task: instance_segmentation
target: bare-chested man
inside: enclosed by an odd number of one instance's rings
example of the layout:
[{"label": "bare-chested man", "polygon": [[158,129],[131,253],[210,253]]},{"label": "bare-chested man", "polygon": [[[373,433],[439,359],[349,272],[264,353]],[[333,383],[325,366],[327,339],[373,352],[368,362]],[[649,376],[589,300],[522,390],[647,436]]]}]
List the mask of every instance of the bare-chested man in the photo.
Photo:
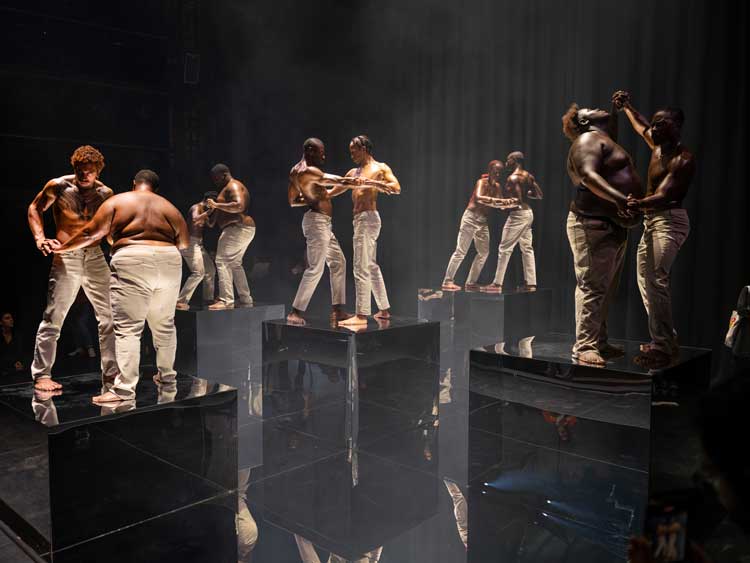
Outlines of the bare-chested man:
[{"label": "bare-chested man", "polygon": [[216,164],[211,170],[211,178],[215,186],[220,191],[216,200],[208,199],[205,204],[210,209],[216,209],[215,217],[211,217],[210,225],[216,224],[221,230],[216,253],[216,268],[218,275],[218,300],[207,308],[211,310],[229,309],[234,307],[234,286],[237,290],[240,307],[252,306],[253,302],[243,264],[243,258],[246,250],[255,236],[255,221],[246,213],[250,199],[249,192],[243,183],[232,177],[230,170],[225,164]]},{"label": "bare-chested man", "polygon": [[543,193],[533,176],[523,168],[524,154],[519,151],[513,151],[507,157],[505,167],[511,171],[507,179],[502,194],[504,198],[513,199],[517,202],[517,207],[510,212],[504,225],[498,252],[498,259],[495,277],[492,283],[480,289],[485,292],[501,293],[508,264],[515,246],[519,245],[521,252],[525,282],[524,291],[536,291],[536,270],[532,236],[533,212],[527,201],[531,199],[542,199]]},{"label": "bare-chested man", "polygon": [[[98,324],[103,384],[105,388],[113,382],[118,373],[110,300],[110,270],[99,244],[93,242],[70,254],[54,256],[50,272],[47,305],[37,333],[31,373],[37,390],[54,391],[62,387],[51,378],[61,326],[81,287],[94,308]],[[97,180],[104,166],[104,159],[101,153],[93,147],[86,145],[76,149],[71,158],[74,174],[50,180],[34,199],[28,209],[28,222],[38,249],[46,256],[52,252],[51,240],[66,241],[91,219],[102,203],[112,196],[112,190]],[[52,207],[56,228],[56,239],[46,239],[44,231],[43,212]]]},{"label": "bare-chested man", "polygon": [[609,305],[617,288],[624,261],[627,241],[627,227],[635,226],[641,218],[628,209],[628,195],[639,199],[644,193],[630,155],[616,142],[617,113],[598,109],[580,108],[574,103],[562,118],[563,132],[572,142],[567,161],[568,173],[577,190],[575,199],[571,204],[567,222],[567,233],[573,255],[577,286],[575,294],[576,340],[573,349],[573,358],[582,363],[601,366],[606,364],[606,358],[621,354],[622,350],[608,343],[606,319]]},{"label": "bare-chested man", "polygon": [[[353,208],[353,235],[354,273],[356,292],[356,315],[339,323],[345,326],[366,325],[371,312],[371,293],[374,297],[379,310],[374,316],[377,320],[390,318],[390,305],[381,270],[377,262],[377,241],[381,228],[381,220],[377,208],[377,195],[383,189],[371,188],[352,190]],[[349,147],[350,155],[357,167],[350,170],[345,177],[356,177],[377,180],[386,184],[389,194],[400,194],[401,190],[399,181],[386,163],[376,161],[372,156],[373,144],[367,135],[359,135],[351,140]]]},{"label": "bare-chested man", "polygon": [[199,284],[203,281],[202,293],[204,302],[214,302],[214,284],[216,271],[212,258],[203,245],[203,229],[216,212],[208,208],[206,203],[208,199],[216,200],[218,193],[214,191],[205,192],[203,199],[192,206],[189,211],[190,219],[187,223],[190,236],[189,246],[180,252],[191,273],[185,282],[180,292],[176,306],[177,310],[188,310],[191,297]]},{"label": "bare-chested man", "polygon": [[116,351],[120,372],[111,389],[92,399],[96,403],[113,403],[135,398],[135,389],[139,379],[140,341],[145,321],[147,321],[153,337],[158,373],[154,379],[163,384],[175,381],[176,373],[173,367],[177,342],[174,319],[182,272],[180,249],[187,248],[189,241],[188,228],[180,212],[166,199],[156,194],[160,178],[151,170],[141,170],[135,175],[132,191],[114,196],[102,204],[92,219],[64,244],[51,240],[52,250],[56,253],[65,253],[94,244],[108,236],[113,244],[111,301],[116,339]]},{"label": "bare-chested man", "polygon": [[305,324],[303,315],[323,273],[324,266],[328,265],[330,276],[334,320],[341,321],[350,317],[343,309],[346,299],[346,260],[335,236],[332,231],[332,205],[331,198],[353,188],[376,187],[384,190],[388,190],[381,182],[357,177],[343,177],[323,173],[321,168],[325,162],[325,148],[323,142],[315,138],[308,138],[303,145],[303,158],[290,170],[288,192],[288,200],[291,207],[309,207],[302,220],[302,230],[307,242],[307,259],[308,265],[304,273],[287,319],[290,324]]},{"label": "bare-chested man", "polygon": [[634,129],[645,141],[652,150],[648,173],[646,197],[641,199],[629,198],[628,207],[644,212],[644,230],[638,248],[638,283],[643,302],[648,315],[651,342],[641,347],[645,363],[661,365],[669,362],[680,352],[672,317],[670,282],[670,271],[679,250],[689,235],[690,224],[687,212],[682,205],[695,171],[695,162],[693,154],[681,144],[681,132],[684,116],[682,110],[669,108],[655,112],[650,122],[633,107],[628,92],[619,91],[614,94],[613,99],[617,107],[622,108]]},{"label": "bare-chested man", "polygon": [[467,207],[462,217],[457,240],[456,248],[450,259],[441,287],[445,291],[458,291],[462,288],[454,282],[454,277],[465,257],[473,240],[477,252],[470,269],[465,286],[466,291],[476,291],[480,289],[477,282],[489,253],[489,245],[490,237],[488,225],[488,217],[492,208],[505,208],[515,203],[499,198],[502,187],[502,174],[505,167],[500,160],[492,160],[488,166],[488,173],[477,180]]}]

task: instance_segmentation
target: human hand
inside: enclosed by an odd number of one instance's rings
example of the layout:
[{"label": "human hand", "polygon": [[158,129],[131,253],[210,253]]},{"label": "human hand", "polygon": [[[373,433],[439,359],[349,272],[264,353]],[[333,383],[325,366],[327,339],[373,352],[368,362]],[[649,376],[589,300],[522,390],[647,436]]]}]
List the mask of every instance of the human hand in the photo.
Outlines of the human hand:
[{"label": "human hand", "polygon": [[613,94],[612,98],[612,102],[618,110],[622,110],[630,101],[630,95],[627,91],[619,90]]},{"label": "human hand", "polygon": [[35,241],[38,249],[45,257],[53,252],[50,241],[54,239],[40,238]]},{"label": "human hand", "polygon": [[63,245],[59,240],[55,239],[49,239],[48,238],[47,243],[49,250],[49,252],[53,253],[57,253],[61,252]]},{"label": "human hand", "polygon": [[213,199],[210,198],[206,200],[206,206],[210,209],[216,209],[216,201]]},{"label": "human hand", "polygon": [[632,194],[628,194],[627,199],[627,207],[632,210],[636,210],[640,209],[641,205],[641,201],[635,198]]}]

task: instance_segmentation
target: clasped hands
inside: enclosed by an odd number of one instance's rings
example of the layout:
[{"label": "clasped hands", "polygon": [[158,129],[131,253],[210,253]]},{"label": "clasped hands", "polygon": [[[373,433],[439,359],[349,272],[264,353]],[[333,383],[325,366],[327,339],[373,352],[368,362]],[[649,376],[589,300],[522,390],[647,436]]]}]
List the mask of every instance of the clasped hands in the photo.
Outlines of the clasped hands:
[{"label": "clasped hands", "polygon": [[47,256],[58,251],[62,245],[60,241],[56,239],[41,238],[36,241],[37,248],[41,251],[44,256]]},{"label": "clasped hands", "polygon": [[626,105],[630,103],[631,99],[630,93],[622,90],[617,90],[612,96],[611,102],[614,104],[618,111],[622,111]]},{"label": "clasped hands", "polygon": [[342,177],[341,183],[344,185],[348,185],[354,187],[365,187],[377,189],[380,192],[390,195],[396,193],[387,183],[377,180],[356,176],[354,177],[350,176]]}]

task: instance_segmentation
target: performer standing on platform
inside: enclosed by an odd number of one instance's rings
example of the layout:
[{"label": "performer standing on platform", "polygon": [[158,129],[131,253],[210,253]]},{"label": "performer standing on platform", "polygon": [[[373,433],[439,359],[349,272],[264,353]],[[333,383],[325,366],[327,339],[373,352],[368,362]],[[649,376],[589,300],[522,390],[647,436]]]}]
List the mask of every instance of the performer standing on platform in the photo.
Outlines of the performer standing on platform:
[{"label": "performer standing on platform", "polygon": [[466,291],[475,291],[480,289],[477,281],[488,256],[490,236],[487,221],[491,208],[506,208],[515,205],[514,201],[499,198],[502,187],[502,173],[505,165],[500,161],[494,160],[488,164],[488,173],[477,180],[467,207],[463,214],[460,226],[455,250],[450,259],[442,285],[443,291],[459,291],[462,287],[454,283],[454,277],[466,255],[473,240],[477,253],[472,263],[465,285]]},{"label": "performer standing on platform", "polygon": [[[390,319],[390,305],[381,270],[377,262],[377,241],[381,228],[381,220],[377,208],[377,197],[380,190],[376,188],[352,190],[353,208],[353,235],[354,273],[356,292],[356,314],[350,318],[341,322],[340,325],[366,325],[371,312],[371,293],[375,300],[379,310],[374,316],[375,319]],[[377,180],[387,185],[388,193],[398,195],[401,191],[400,183],[386,163],[376,161],[372,156],[373,144],[367,135],[359,135],[351,140],[349,147],[350,155],[357,168],[351,169],[345,176]]]},{"label": "performer standing on platform", "polygon": [[606,323],[608,308],[617,288],[623,265],[627,241],[627,228],[635,226],[641,218],[628,207],[628,195],[638,199],[643,195],[641,183],[629,154],[616,142],[617,130],[617,113],[598,109],[580,108],[573,103],[562,118],[563,132],[572,142],[567,161],[568,173],[577,190],[575,199],[571,204],[567,222],[567,232],[573,256],[577,286],[575,294],[576,338],[572,356],[580,362],[600,366],[606,365],[606,358],[622,354],[622,350],[609,344]]},{"label": "performer standing on platform", "polygon": [[234,307],[234,286],[237,290],[240,306],[251,306],[253,302],[250,292],[245,271],[242,264],[245,251],[255,237],[255,221],[245,213],[249,204],[249,192],[243,183],[233,178],[229,169],[225,164],[216,164],[211,170],[211,177],[214,184],[220,192],[216,200],[210,198],[206,200],[206,208],[217,210],[216,217],[211,219],[222,231],[218,243],[216,254],[216,268],[218,275],[218,300],[207,308],[211,310],[230,309]]},{"label": "performer standing on platform", "polygon": [[112,310],[116,340],[116,353],[121,372],[110,389],[93,398],[94,403],[112,403],[135,398],[135,389],[139,379],[140,339],[146,320],[152,333],[158,371],[154,379],[161,383],[174,382],[176,374],[173,367],[177,342],[174,317],[182,273],[180,250],[186,248],[189,242],[188,228],[180,212],[166,199],[156,194],[159,186],[159,178],[152,170],[141,170],[135,175],[132,192],[119,194],[107,200],[88,223],[66,242],[50,241],[50,246],[55,253],[64,253],[95,244],[106,236],[110,238],[113,246],[112,271]]},{"label": "performer standing on platform", "polygon": [[[61,326],[81,287],[94,308],[98,325],[103,383],[105,387],[113,382],[118,373],[110,300],[110,270],[99,245],[93,241],[75,252],[53,258],[50,272],[47,305],[37,333],[31,372],[37,390],[52,391],[63,387],[51,378]],[[104,166],[104,156],[94,147],[87,145],[76,148],[71,158],[74,174],[51,179],[28,207],[28,222],[38,249],[46,256],[52,252],[52,240],[66,241],[91,219],[102,203],[113,195],[113,191],[97,179]],[[56,239],[46,239],[44,231],[43,213],[52,206],[56,229]]]},{"label": "performer standing on platform", "polygon": [[682,205],[695,171],[695,160],[693,154],[681,144],[681,132],[684,116],[682,110],[668,108],[656,112],[650,122],[632,106],[629,93],[619,90],[612,96],[616,106],[624,111],[635,131],[642,137],[652,150],[648,171],[646,197],[639,199],[628,197],[628,208],[644,212],[644,230],[639,244],[637,266],[639,288],[648,317],[651,342],[640,348],[646,363],[662,365],[668,363],[680,352],[672,317],[670,282],[671,268],[681,247],[689,235],[690,224],[687,212]]},{"label": "performer standing on platform", "polygon": [[287,319],[288,323],[305,325],[303,315],[322,275],[325,264],[329,267],[334,321],[341,321],[350,317],[343,309],[346,299],[346,260],[335,236],[332,231],[332,205],[331,198],[341,194],[351,188],[372,187],[387,191],[385,185],[377,181],[356,177],[344,177],[323,173],[321,168],[325,162],[325,148],[323,142],[316,138],[308,138],[303,145],[303,158],[290,170],[288,190],[288,200],[291,207],[308,206],[309,210],[305,213],[302,223],[302,228],[307,244],[307,259],[308,265],[304,273]]},{"label": "performer standing on platform", "polygon": [[536,291],[536,273],[532,234],[533,212],[526,200],[533,199],[543,199],[543,193],[533,176],[523,168],[524,154],[519,151],[513,151],[507,157],[505,168],[512,171],[507,179],[503,192],[503,197],[512,198],[518,202],[517,208],[511,210],[504,226],[498,252],[498,259],[495,277],[492,283],[481,288],[483,292],[501,293],[508,264],[514,249],[518,243],[522,256],[525,284],[522,289],[526,291]]},{"label": "performer standing on platform", "polygon": [[206,202],[210,199],[215,200],[219,194],[215,191],[209,191],[204,194],[203,200],[191,206],[189,211],[190,219],[187,223],[190,235],[189,246],[180,252],[191,273],[183,286],[178,298],[176,309],[181,310],[188,310],[191,297],[199,284],[203,282],[202,294],[204,302],[214,302],[214,284],[216,271],[213,260],[203,245],[203,234],[204,226],[212,222],[216,213],[207,207]]}]

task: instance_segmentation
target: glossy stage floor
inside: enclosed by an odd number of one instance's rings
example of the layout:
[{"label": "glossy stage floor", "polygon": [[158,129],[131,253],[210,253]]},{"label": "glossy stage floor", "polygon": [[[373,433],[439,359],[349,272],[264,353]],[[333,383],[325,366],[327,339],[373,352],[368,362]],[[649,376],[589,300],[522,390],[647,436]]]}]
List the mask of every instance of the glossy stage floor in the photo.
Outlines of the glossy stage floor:
[{"label": "glossy stage floor", "polygon": [[[709,353],[687,349],[674,367],[649,373],[633,363],[637,344],[623,342],[627,355],[603,369],[578,367],[569,359],[570,338],[541,332],[548,321],[537,318],[548,295],[482,296],[482,303],[471,303],[473,296],[421,292],[430,301],[420,320],[398,318],[354,331],[313,320],[305,327],[290,326],[278,319],[284,308],[275,304],[215,313],[191,311],[178,314],[181,373],[175,386],[157,386],[149,377],[153,369],[145,365],[136,403],[114,409],[95,407],[88,400],[99,389],[96,372],[66,376],[62,396],[35,396],[28,382],[0,385],[0,506],[0,561],[143,561],[291,563],[300,562],[466,563],[471,562],[624,562],[627,537],[641,531],[647,499],[659,480],[669,483],[690,471],[690,445],[681,460],[661,463],[672,453],[658,438],[661,416],[652,405],[669,403],[671,420],[700,388]],[[468,323],[457,308],[463,307],[477,315],[503,316],[502,322]],[[671,440],[684,429],[674,422],[664,426]]]}]

